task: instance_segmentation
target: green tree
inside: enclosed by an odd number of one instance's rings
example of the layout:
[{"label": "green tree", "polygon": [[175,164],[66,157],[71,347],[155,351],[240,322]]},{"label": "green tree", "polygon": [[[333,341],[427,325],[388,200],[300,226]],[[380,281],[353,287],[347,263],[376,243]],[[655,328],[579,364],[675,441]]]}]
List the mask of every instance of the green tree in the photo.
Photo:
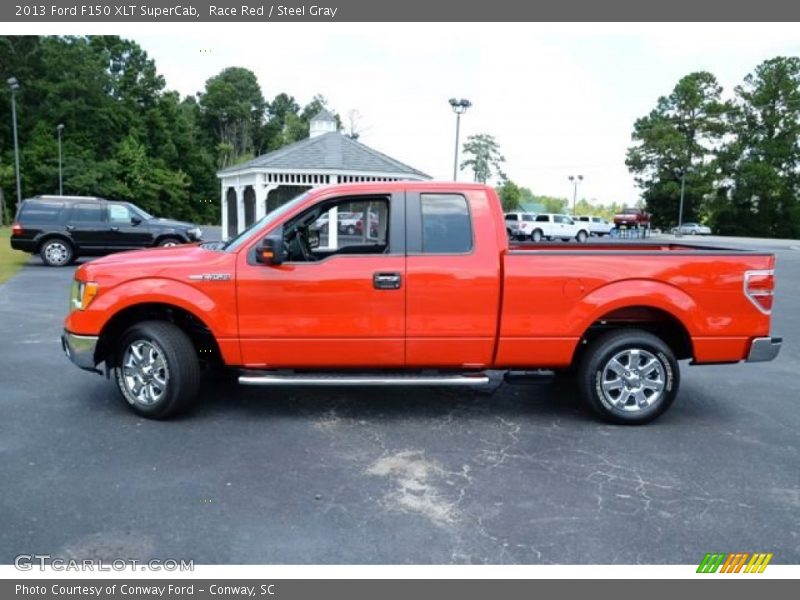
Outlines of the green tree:
[{"label": "green tree", "polygon": [[506,179],[496,190],[500,198],[504,212],[511,212],[519,209],[522,196],[520,189],[515,183],[508,179]]},{"label": "green tree", "polygon": [[626,164],[635,177],[656,226],[666,227],[677,222],[682,178],[686,177],[683,221],[696,220],[702,201],[713,192],[716,173],[715,157],[726,129],[726,113],[730,111],[730,105],[721,100],[722,89],[713,75],[707,72],[696,72],[683,77],[668,96],[659,98],[655,109],[635,122],[632,137],[635,145],[628,149]]},{"label": "green tree", "polygon": [[218,157],[218,167],[223,168],[253,157],[256,132],[262,127],[265,111],[267,106],[254,73],[247,69],[239,67],[229,67],[206,81],[205,90],[199,97],[199,104],[205,117],[207,125],[214,134],[217,145]]},{"label": "green tree", "polygon": [[800,203],[797,198],[800,191],[800,57],[776,57],[760,64],[736,89],[736,109],[730,117],[733,138],[721,154],[722,169],[728,176],[716,195],[711,218],[712,227],[723,233],[793,238],[800,237]]},{"label": "green tree", "polygon": [[502,181],[506,178],[501,166],[505,161],[498,144],[493,136],[488,134],[477,134],[469,136],[463,146],[462,151],[464,155],[469,157],[462,161],[460,169],[470,168],[473,172],[475,181],[485,184],[495,173]]}]

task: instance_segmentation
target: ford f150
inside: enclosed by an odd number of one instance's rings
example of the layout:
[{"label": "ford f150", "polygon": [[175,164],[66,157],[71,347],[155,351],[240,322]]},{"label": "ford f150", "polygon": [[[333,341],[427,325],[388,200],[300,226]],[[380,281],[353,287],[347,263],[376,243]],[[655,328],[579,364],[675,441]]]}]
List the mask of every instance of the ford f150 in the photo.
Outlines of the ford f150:
[{"label": "ford f150", "polygon": [[[505,371],[509,382],[540,370],[570,372],[588,405],[608,420],[623,423],[645,423],[667,410],[679,392],[679,360],[708,364],[771,360],[778,354],[782,340],[770,336],[774,255],[671,243],[527,244],[508,241],[502,207],[493,189],[479,184],[394,182],[340,185],[313,189],[269,213],[232,240],[116,254],[84,264],[76,270],[62,344],[67,356],[80,367],[112,376],[123,398],[138,415],[163,419],[190,405],[198,392],[201,370],[218,366],[237,369],[240,384],[269,386],[292,385],[487,385],[489,370]],[[352,236],[317,226],[323,216],[336,223],[339,211],[366,215],[374,225]]]}]

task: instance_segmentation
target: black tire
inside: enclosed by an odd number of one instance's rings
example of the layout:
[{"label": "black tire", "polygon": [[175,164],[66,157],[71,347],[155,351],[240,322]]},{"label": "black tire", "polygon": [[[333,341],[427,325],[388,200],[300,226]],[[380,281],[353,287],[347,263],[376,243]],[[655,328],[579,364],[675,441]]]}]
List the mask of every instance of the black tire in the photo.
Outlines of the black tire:
[{"label": "black tire", "polygon": [[540,242],[543,237],[543,233],[540,229],[536,229],[532,232],[531,237],[532,241],[536,242]]},{"label": "black tire", "polygon": [[[581,356],[577,374],[577,381],[580,394],[592,410],[608,421],[620,424],[638,425],[650,422],[668,409],[677,397],[680,380],[679,365],[671,349],[659,338],[647,332],[636,329],[623,329],[606,333],[593,341]],[[628,371],[632,360],[637,360],[637,367]],[[611,362],[616,358],[616,369]],[[644,371],[649,365],[650,371]]]},{"label": "black tire", "polygon": [[175,237],[166,237],[159,240],[157,245],[160,247],[166,247],[175,246],[181,244],[182,242],[181,240]]},{"label": "black tire", "polygon": [[60,238],[52,238],[44,242],[39,251],[41,260],[45,265],[53,267],[62,267],[71,264],[75,257],[74,249],[71,243],[65,239]]},{"label": "black tire", "polygon": [[577,233],[576,238],[577,242],[581,243],[585,243],[589,237],[586,231],[582,230],[581,230]]},{"label": "black tire", "polygon": [[[114,362],[114,378],[121,395],[131,409],[140,416],[155,419],[164,419],[175,415],[186,409],[196,399],[200,377],[200,371],[197,353],[189,337],[179,328],[171,323],[163,321],[144,321],[129,328],[122,336]],[[137,345],[144,359],[150,359],[150,372],[144,372],[148,365],[141,361],[137,367],[133,348]],[[143,394],[138,397],[131,387],[144,381],[149,383],[138,388]],[[153,388],[162,390],[158,397],[153,397]],[[144,356],[151,347],[155,353]],[[151,399],[145,398],[149,392]],[[161,380],[167,385],[161,386]]]},{"label": "black tire", "polygon": [[356,230],[354,226],[352,225],[350,225],[346,227],[346,234],[351,236],[355,234]]}]

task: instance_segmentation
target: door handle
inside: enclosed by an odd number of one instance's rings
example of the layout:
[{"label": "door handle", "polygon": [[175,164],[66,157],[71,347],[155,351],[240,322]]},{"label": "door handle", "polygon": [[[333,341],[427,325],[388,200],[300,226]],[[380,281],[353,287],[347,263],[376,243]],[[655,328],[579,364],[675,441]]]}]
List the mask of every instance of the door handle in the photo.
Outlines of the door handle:
[{"label": "door handle", "polygon": [[401,288],[401,277],[400,273],[380,272],[373,275],[373,285],[375,289],[393,290]]},{"label": "door handle", "polygon": [[119,227],[117,226],[111,226],[110,229],[112,231],[119,231]]}]

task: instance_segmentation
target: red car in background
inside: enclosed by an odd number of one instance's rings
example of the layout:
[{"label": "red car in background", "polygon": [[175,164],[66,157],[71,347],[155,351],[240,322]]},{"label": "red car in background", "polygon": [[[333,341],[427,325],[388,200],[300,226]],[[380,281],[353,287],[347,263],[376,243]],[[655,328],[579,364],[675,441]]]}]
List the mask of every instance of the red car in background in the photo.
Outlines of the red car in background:
[{"label": "red car in background", "polygon": [[614,223],[617,228],[637,228],[649,229],[651,224],[651,214],[640,208],[625,208],[622,212],[615,215],[614,218]]}]

